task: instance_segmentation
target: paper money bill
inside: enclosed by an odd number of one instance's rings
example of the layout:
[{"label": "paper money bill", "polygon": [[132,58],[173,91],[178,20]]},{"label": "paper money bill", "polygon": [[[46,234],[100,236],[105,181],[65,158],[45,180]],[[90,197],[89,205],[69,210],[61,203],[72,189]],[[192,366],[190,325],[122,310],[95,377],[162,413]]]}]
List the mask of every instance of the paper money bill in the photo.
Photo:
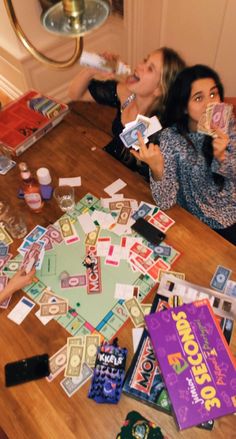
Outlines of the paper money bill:
[{"label": "paper money bill", "polygon": [[150,314],[151,309],[152,305],[153,304],[148,303],[150,304],[144,303],[146,304],[141,304],[142,312],[143,310],[144,315],[146,315]]},{"label": "paper money bill", "polygon": [[50,224],[47,228],[47,230],[46,235],[49,236],[50,240],[53,242],[61,243],[63,239],[60,231],[55,227],[51,225]]},{"label": "paper money bill", "polygon": [[86,335],[85,340],[84,359],[88,366],[93,368],[95,365],[96,358],[97,352],[97,348],[100,344],[100,336],[98,335]]},{"label": "paper money bill", "polygon": [[[173,271],[168,271],[168,275],[172,275],[177,278],[180,279],[185,280],[185,273]],[[158,281],[160,282],[163,276],[167,274],[167,271],[162,269],[160,269],[159,274]]]},{"label": "paper money bill", "polygon": [[67,359],[67,345],[65,344],[62,348],[57,351],[54,355],[49,358],[50,375],[47,377],[45,378],[49,381],[51,381],[66,367]]},{"label": "paper money bill", "polygon": [[[9,273],[18,271],[22,262],[23,261],[13,259],[9,260],[3,269],[4,274],[6,271],[6,273],[11,272]],[[8,258],[9,257],[6,257],[6,261]]]},{"label": "paper money bill", "polygon": [[45,288],[42,293],[38,301],[38,303],[53,303],[64,302],[64,299],[63,299],[55,294],[50,289],[46,288]]},{"label": "paper money bill", "polygon": [[52,303],[41,303],[40,308],[40,316],[51,316],[66,315],[68,311],[68,302],[66,301],[62,301],[64,302]]},{"label": "paper money bill", "polygon": [[135,327],[139,327],[144,325],[145,323],[144,318],[144,314],[143,312],[140,304],[134,296],[133,298],[129,299],[124,302],[124,305],[127,310],[132,321]]},{"label": "paper money bill", "polygon": [[82,364],[84,347],[83,346],[71,345],[68,351],[67,363],[65,372],[65,376],[77,377],[80,375]]},{"label": "paper money bill", "polygon": [[118,211],[124,207],[130,208],[131,206],[131,202],[128,200],[121,200],[119,201],[114,201],[109,203],[109,209],[113,211]]},{"label": "paper money bill", "polygon": [[212,103],[207,105],[206,110],[202,114],[199,120],[197,129],[199,133],[200,132],[215,137],[215,131],[216,127],[220,128],[223,132],[227,133],[230,120],[233,108],[231,104],[227,104],[222,102],[220,103]]},{"label": "paper money bill", "polygon": [[228,126],[230,118],[232,111],[232,105],[221,102],[222,103],[218,103],[212,104],[212,108],[211,108],[209,124],[210,128],[214,130],[216,126],[220,128],[222,131],[226,133],[228,129]]},{"label": "paper money bill", "polygon": [[98,225],[95,230],[87,234],[85,240],[85,245],[93,246],[96,245],[97,240],[99,235],[100,229],[100,228]]},{"label": "paper money bill", "polygon": [[63,389],[70,398],[74,393],[75,393],[92,377],[93,373],[92,369],[90,369],[86,363],[83,363],[81,372],[79,376],[77,377],[65,377],[60,383]]},{"label": "paper money bill", "polygon": [[68,337],[67,340],[67,348],[69,349],[71,345],[76,346],[83,346],[84,344],[84,337],[82,336],[76,336],[74,337]]},{"label": "paper money bill", "polygon": [[62,235],[64,239],[67,239],[73,236],[74,236],[74,231],[72,227],[71,221],[67,218],[66,217],[64,218],[60,218],[58,221],[61,231]]},{"label": "paper money bill", "polygon": [[119,224],[126,225],[127,224],[130,217],[130,216],[132,209],[128,207],[122,207],[122,210],[121,208],[119,216],[117,220],[117,224]]},{"label": "paper money bill", "polygon": [[85,275],[72,275],[74,276],[69,276],[66,278],[61,279],[61,288],[74,288],[82,286],[86,286],[87,282],[86,277]]}]

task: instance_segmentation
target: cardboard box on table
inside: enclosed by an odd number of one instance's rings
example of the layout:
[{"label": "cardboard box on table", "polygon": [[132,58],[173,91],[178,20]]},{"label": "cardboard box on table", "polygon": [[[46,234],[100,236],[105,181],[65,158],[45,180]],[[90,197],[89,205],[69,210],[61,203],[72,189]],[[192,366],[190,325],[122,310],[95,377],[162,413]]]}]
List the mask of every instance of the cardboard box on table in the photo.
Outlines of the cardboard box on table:
[{"label": "cardboard box on table", "polygon": [[39,139],[59,123],[69,111],[68,105],[60,103],[34,90],[30,90],[20,97],[7,105],[0,111],[0,146],[7,153],[9,153],[13,156],[19,156]]}]

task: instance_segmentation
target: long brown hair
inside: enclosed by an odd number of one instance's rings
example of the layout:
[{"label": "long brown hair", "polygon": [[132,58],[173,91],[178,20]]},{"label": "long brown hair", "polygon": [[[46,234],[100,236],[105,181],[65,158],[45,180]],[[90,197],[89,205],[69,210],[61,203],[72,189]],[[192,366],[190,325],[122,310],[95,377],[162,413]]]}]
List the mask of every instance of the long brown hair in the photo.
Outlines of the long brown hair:
[{"label": "long brown hair", "polygon": [[166,103],[170,87],[174,81],[178,73],[183,70],[186,65],[184,61],[178,53],[174,50],[165,46],[154,51],[154,53],[162,52],[163,61],[163,68],[162,68],[160,84],[161,88],[161,95],[157,97],[155,101],[149,110],[148,113],[149,116],[156,114],[162,120],[162,116],[165,110]]}]

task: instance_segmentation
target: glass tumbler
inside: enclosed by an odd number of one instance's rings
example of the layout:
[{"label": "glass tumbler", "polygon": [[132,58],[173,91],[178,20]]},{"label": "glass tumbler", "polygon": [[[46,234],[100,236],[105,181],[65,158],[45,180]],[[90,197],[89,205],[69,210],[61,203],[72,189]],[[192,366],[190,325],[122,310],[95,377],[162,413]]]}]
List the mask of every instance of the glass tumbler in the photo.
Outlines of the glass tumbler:
[{"label": "glass tumbler", "polygon": [[25,222],[22,216],[13,214],[9,216],[7,223],[5,223],[5,227],[12,237],[13,238],[19,239],[23,237],[27,234],[27,227]]},{"label": "glass tumbler", "polygon": [[60,208],[63,212],[67,212],[72,210],[74,208],[75,204],[74,188],[68,185],[62,185],[64,186],[59,186],[54,189],[54,191],[53,195],[57,202]]}]

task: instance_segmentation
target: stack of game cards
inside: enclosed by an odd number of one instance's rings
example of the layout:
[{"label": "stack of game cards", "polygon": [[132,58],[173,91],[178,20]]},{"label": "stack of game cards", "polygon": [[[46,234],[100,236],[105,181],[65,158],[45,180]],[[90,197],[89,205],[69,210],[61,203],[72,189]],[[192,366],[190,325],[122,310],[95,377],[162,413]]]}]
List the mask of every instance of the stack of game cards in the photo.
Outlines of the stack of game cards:
[{"label": "stack of game cards", "polygon": [[25,238],[21,245],[18,249],[19,253],[23,256],[23,259],[20,268],[25,270],[27,274],[34,265],[38,271],[41,267],[43,262],[45,251],[45,241],[41,240],[48,230],[42,226],[37,225]]},{"label": "stack of game cards", "polygon": [[28,103],[28,107],[33,110],[49,118],[53,118],[59,115],[63,108],[63,104],[61,104],[53,100],[41,95],[36,96],[36,97],[29,99]]},{"label": "stack of game cards", "polygon": [[126,124],[125,127],[120,135],[121,140],[127,148],[134,148],[135,150],[139,150],[138,133],[139,131],[142,135],[146,144],[148,141],[148,137],[161,129],[162,127],[157,117],[155,116],[149,118],[142,115],[138,114],[135,120]]},{"label": "stack of game cards", "polygon": [[215,132],[216,128],[220,128],[224,133],[227,133],[230,119],[232,112],[233,106],[229,104],[223,103],[212,103],[207,105],[206,109],[202,115],[198,123],[198,132],[209,135],[210,136],[215,137]]}]

